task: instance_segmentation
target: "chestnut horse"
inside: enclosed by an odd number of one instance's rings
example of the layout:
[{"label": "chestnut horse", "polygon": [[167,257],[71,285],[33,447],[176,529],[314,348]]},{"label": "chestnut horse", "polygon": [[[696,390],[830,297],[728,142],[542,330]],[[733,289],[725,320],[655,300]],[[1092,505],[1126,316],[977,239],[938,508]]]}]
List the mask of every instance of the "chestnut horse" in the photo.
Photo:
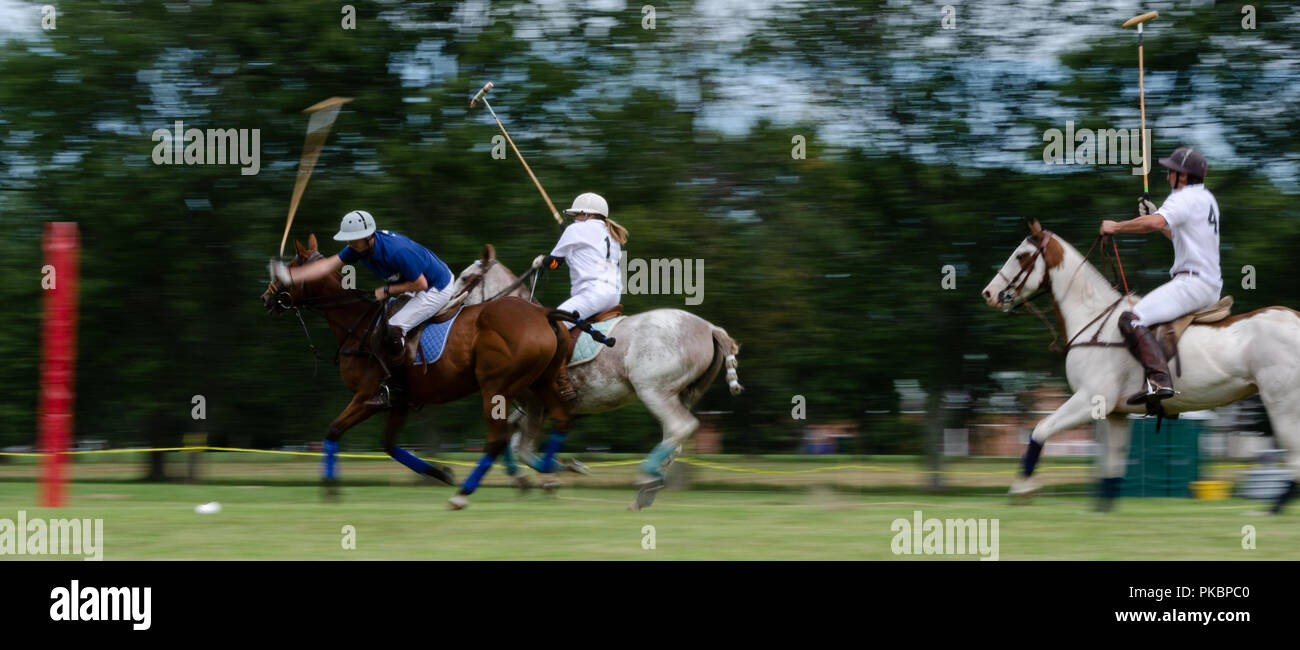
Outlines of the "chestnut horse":
[{"label": "chestnut horse", "polygon": [[[389,456],[416,472],[454,486],[450,468],[430,465],[395,444],[397,433],[407,418],[410,405],[446,403],[480,391],[486,430],[485,454],[458,492],[449,500],[451,509],[463,509],[485,473],[508,444],[508,422],[501,412],[525,390],[542,398],[558,432],[568,431],[570,410],[552,386],[567,346],[567,332],[553,322],[547,309],[518,298],[507,297],[480,305],[465,306],[450,329],[442,357],[434,364],[399,368],[406,374],[407,396],[388,410],[382,443]],[[273,316],[292,310],[301,318],[300,308],[316,309],[326,319],[339,347],[339,369],[344,383],[353,394],[353,399],[327,429],[322,475],[328,496],[337,496],[336,466],[338,443],[344,432],[384,409],[365,406],[386,375],[374,352],[370,334],[378,327],[382,307],[368,292],[343,288],[339,274],[332,274],[316,281],[285,288],[273,279],[261,300]],[[295,241],[297,255],[287,266],[300,266],[322,257],[313,233],[306,247]]]}]

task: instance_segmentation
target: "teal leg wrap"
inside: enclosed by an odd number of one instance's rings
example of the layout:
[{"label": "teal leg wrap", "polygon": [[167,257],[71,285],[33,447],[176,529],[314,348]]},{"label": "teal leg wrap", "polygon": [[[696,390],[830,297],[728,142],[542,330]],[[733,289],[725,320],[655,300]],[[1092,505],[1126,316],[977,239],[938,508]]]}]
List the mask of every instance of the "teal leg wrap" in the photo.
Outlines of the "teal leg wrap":
[{"label": "teal leg wrap", "polygon": [[507,445],[500,458],[507,474],[512,477],[517,475],[520,470],[515,457],[509,445]]},{"label": "teal leg wrap", "polygon": [[640,469],[643,473],[656,477],[663,478],[662,467],[671,454],[674,447],[665,442],[660,442],[640,465]]}]

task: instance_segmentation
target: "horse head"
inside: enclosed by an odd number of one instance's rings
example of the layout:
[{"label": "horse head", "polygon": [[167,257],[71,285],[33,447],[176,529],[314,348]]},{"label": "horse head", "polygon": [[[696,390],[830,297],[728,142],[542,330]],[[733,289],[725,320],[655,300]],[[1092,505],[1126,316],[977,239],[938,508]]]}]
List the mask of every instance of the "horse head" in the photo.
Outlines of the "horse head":
[{"label": "horse head", "polygon": [[[343,292],[340,275],[329,274],[323,278],[309,283],[298,282],[292,286],[284,286],[273,277],[261,297],[264,306],[271,315],[278,315],[299,304]],[[291,268],[301,266],[324,257],[319,251],[316,235],[310,234],[306,247],[299,241],[295,240],[296,256],[285,265]]]},{"label": "horse head", "polygon": [[[508,288],[518,278],[508,268],[496,258],[495,248],[490,244],[485,244],[479,259],[466,267],[459,273],[453,286],[452,295],[458,295],[468,288],[470,292],[464,304],[474,304],[482,302]],[[528,295],[526,289],[522,286],[508,294],[523,297]]]},{"label": "horse head", "polygon": [[994,277],[981,292],[988,305],[1006,311],[1012,309],[1024,299],[1046,285],[1048,269],[1059,262],[1060,245],[1049,248],[1053,235],[1050,231],[1043,229],[1036,219],[1031,222],[1026,221],[1030,234],[1012,253]]}]

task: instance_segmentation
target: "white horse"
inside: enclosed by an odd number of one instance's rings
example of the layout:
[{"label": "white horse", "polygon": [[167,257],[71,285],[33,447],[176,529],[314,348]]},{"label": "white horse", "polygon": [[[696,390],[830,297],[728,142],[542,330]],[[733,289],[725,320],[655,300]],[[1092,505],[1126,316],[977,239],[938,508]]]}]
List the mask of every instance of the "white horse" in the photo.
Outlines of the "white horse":
[{"label": "white horse", "polygon": [[[1144,388],[1144,370],[1123,344],[1117,324],[1121,312],[1131,309],[1139,297],[1123,297],[1085,257],[1061,238],[1043,230],[1036,220],[1030,227],[1030,236],[1016,249],[982,293],[988,305],[1009,310],[1040,288],[1050,293],[1057,310],[1063,337],[1075,341],[1066,351],[1066,377],[1074,393],[1066,402],[1035,426],[1024,459],[1022,472],[1012,485],[1010,494],[1025,501],[1041,488],[1031,477],[1043,444],[1055,433],[1083,425],[1104,414],[1108,431],[1102,486],[1103,507],[1116,497],[1124,474],[1129,437],[1127,413],[1145,413],[1145,404],[1127,406],[1124,397]],[[1300,471],[1300,313],[1285,307],[1274,306],[1187,328],[1177,346],[1182,374],[1174,379],[1177,395],[1161,402],[1168,415],[1217,407],[1260,393],[1279,442],[1286,447],[1293,480],[1271,509],[1276,514],[1293,494]]]},{"label": "white horse", "polygon": [[[730,392],[736,396],[743,390],[736,371],[739,347],[726,331],[693,314],[678,309],[658,309],[626,316],[610,334],[616,346],[601,351],[597,358],[571,368],[568,375],[579,396],[572,404],[574,414],[593,414],[617,409],[640,400],[661,423],[663,439],[640,465],[639,492],[628,509],[639,510],[652,504],[657,491],[663,486],[666,471],[681,450],[681,444],[698,429],[700,422],[690,411],[725,365]],[[469,286],[468,305],[508,294],[531,300],[531,291],[504,265],[495,259],[495,250],[488,244],[479,260],[459,273],[452,294],[456,295]],[[519,398],[521,408],[510,419],[520,433],[515,451],[520,459],[535,469],[542,469],[533,450],[540,439],[545,412],[540,399],[528,392]],[[507,469],[513,476],[515,468],[508,465]]]}]

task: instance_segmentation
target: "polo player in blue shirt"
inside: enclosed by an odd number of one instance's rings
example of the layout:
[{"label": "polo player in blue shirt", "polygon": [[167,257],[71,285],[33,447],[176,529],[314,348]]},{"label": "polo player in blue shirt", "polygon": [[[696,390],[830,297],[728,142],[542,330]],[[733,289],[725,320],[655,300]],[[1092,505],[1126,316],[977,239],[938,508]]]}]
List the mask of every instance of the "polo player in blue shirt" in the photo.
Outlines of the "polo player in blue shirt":
[{"label": "polo player in blue shirt", "polygon": [[358,210],[345,214],[334,240],[348,243],[337,256],[327,257],[299,267],[289,268],[279,261],[272,262],[272,271],[281,283],[287,285],[297,282],[310,282],[332,273],[339,273],[345,264],[360,262],[385,281],[385,285],[374,289],[375,298],[382,301],[394,295],[405,293],[411,298],[390,320],[384,344],[390,360],[388,374],[375,396],[364,404],[376,408],[390,408],[405,390],[405,373],[400,371],[406,333],[435,314],[450,300],[454,277],[448,266],[427,248],[400,234],[386,230],[377,230],[374,219],[368,212]]}]

